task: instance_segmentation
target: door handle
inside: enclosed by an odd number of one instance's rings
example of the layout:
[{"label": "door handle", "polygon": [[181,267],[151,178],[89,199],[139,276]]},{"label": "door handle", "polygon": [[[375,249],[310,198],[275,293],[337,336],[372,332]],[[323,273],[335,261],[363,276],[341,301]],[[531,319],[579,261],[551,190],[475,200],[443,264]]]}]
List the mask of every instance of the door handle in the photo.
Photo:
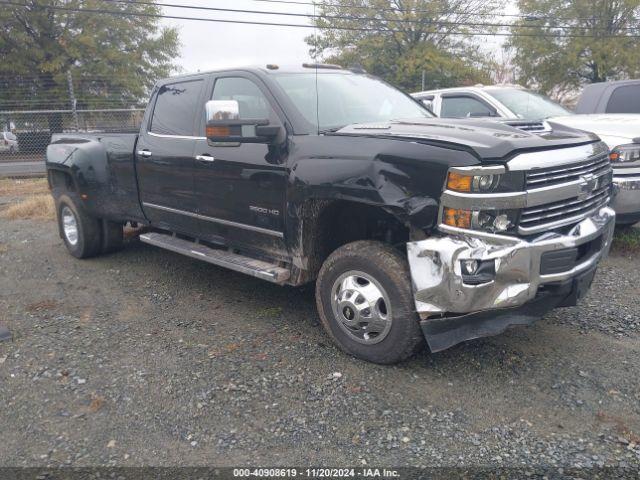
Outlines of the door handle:
[{"label": "door handle", "polygon": [[139,156],[148,158],[152,156],[152,152],[148,150],[144,149],[142,150],[140,150],[137,152]]},{"label": "door handle", "polygon": [[203,162],[214,162],[215,160],[216,159],[212,156],[208,154],[204,154],[200,155],[198,155],[194,158],[198,161]]}]

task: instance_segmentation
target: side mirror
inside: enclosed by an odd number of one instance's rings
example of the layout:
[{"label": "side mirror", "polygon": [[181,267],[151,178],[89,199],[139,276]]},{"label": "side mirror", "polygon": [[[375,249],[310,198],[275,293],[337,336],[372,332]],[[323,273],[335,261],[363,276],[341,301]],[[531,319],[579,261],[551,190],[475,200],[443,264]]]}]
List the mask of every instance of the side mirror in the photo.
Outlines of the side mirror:
[{"label": "side mirror", "polygon": [[435,116],[437,116],[434,111],[433,108],[433,100],[429,99],[422,99],[424,100],[420,100],[421,104],[432,114]]},{"label": "side mirror", "polygon": [[216,143],[227,143],[231,144],[246,143],[269,143],[281,132],[281,127],[269,125],[269,119],[241,119],[239,113],[239,105],[237,101],[233,100],[213,100],[207,102],[205,106],[206,116],[206,136],[208,141]]},{"label": "side mirror", "polygon": [[433,110],[433,100],[429,99],[425,99],[421,100],[421,102],[423,105],[431,111]]}]

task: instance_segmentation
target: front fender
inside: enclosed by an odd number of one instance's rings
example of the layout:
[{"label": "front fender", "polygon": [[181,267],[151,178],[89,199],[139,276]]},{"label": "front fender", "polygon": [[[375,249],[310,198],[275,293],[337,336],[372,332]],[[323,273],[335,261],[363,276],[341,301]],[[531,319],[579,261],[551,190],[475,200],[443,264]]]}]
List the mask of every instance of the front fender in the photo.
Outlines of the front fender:
[{"label": "front fender", "polygon": [[[401,165],[382,155],[371,159],[357,158],[316,158],[299,161],[291,171],[289,183],[291,189],[289,198],[294,205],[299,205],[310,200],[341,200],[360,203],[383,208],[406,225],[428,230],[434,227],[437,219],[438,199],[441,189],[441,180],[437,180],[438,187],[430,190],[420,183],[422,175],[414,165]],[[445,173],[437,174],[437,178],[444,178]]]}]

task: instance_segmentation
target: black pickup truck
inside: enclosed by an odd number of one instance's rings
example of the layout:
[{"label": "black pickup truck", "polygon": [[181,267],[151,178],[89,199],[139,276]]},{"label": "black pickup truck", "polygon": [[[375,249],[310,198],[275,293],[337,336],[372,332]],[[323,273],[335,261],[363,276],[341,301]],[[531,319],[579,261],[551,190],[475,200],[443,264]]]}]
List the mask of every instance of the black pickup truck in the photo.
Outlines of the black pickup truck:
[{"label": "black pickup truck", "polygon": [[319,65],[285,69],[272,65],[262,68],[246,68],[194,74],[160,81],[155,87],[138,134],[56,134],[47,150],[48,179],[57,207],[60,234],[71,254],[81,259],[121,248],[125,224],[146,225],[140,241],[276,283],[296,286],[315,281],[318,313],[329,335],[345,352],[370,361],[389,364],[407,358],[426,343],[435,352],[469,339],[498,334],[513,325],[528,325],[554,307],[572,305],[588,291],[597,265],[610,246],[616,214],[608,207],[612,191],[608,149],[594,136],[554,124],[552,133],[539,135],[479,119],[438,120],[413,98],[367,74]]}]

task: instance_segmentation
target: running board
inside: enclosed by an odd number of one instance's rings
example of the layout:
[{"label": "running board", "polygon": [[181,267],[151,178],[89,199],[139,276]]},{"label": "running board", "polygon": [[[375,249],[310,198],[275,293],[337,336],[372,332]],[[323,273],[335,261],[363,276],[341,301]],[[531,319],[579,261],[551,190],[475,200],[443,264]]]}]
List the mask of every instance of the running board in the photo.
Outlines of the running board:
[{"label": "running board", "polygon": [[201,244],[166,234],[153,232],[139,235],[140,241],[200,260],[275,283],[281,284],[286,282],[290,276],[290,270],[270,263],[222,250],[211,248]]}]

